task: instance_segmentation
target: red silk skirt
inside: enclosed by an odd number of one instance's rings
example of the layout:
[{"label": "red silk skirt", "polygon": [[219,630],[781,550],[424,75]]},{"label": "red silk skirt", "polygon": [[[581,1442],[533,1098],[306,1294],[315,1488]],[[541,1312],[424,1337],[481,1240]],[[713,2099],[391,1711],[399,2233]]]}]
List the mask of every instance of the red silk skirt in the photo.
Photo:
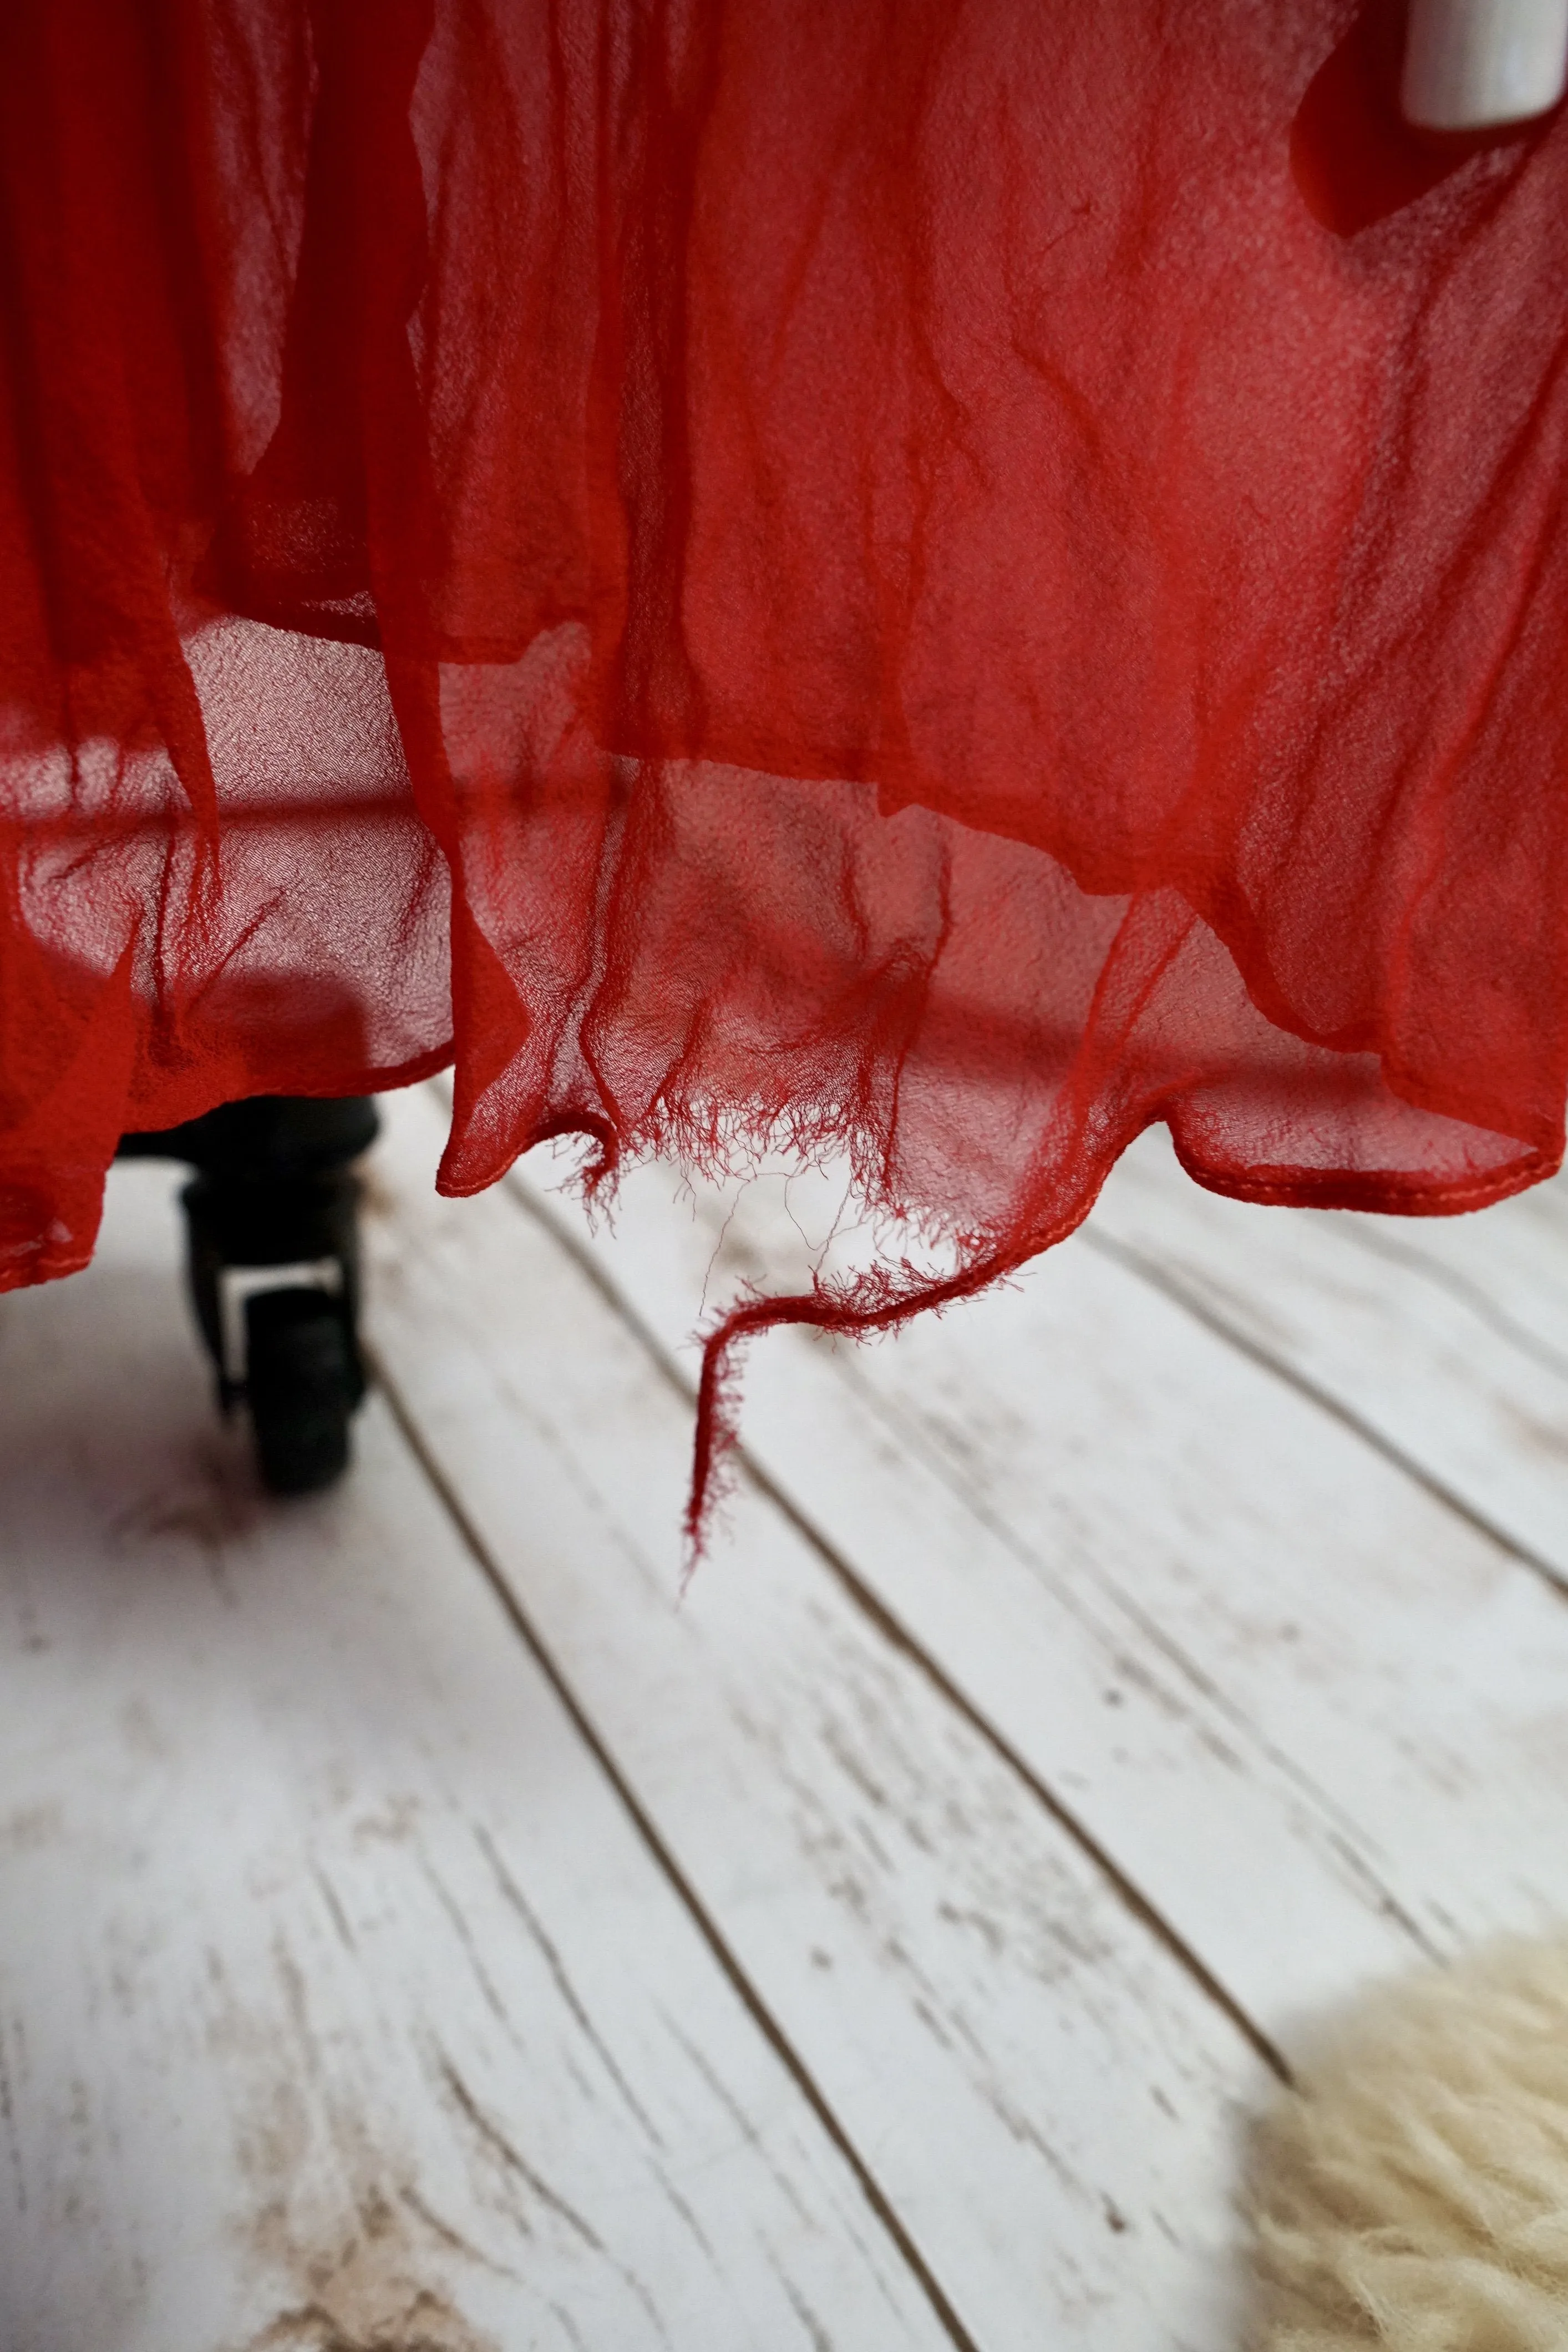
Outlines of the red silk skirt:
[{"label": "red silk skirt", "polygon": [[996,1278],[1071,1229],[1130,1138],[1163,1120],[1198,1181],[1254,1200],[1446,1213],[1513,1192],[1560,1163],[1568,1047],[1568,121],[1463,145],[1420,145],[1393,111],[1398,8],[1323,0],[8,0],[0,33],[0,1286],[70,1272],[88,1259],[115,1139],[252,1093],[362,1093],[454,1064],[456,1107],[441,1184],[472,1192],[544,1137],[586,1135],[595,1180],[654,1150],[701,1166],[769,1148],[848,1153],[872,1210],[942,1254],[737,1310],[710,1339],[698,1487],[722,1443],[725,1350],[781,1317],[862,1329]]}]

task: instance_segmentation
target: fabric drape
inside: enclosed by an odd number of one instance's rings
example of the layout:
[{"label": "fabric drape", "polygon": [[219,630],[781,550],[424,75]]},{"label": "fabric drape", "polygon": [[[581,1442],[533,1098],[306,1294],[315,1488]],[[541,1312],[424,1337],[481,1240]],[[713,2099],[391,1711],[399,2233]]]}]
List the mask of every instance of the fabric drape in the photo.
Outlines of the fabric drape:
[{"label": "fabric drape", "polygon": [[695,1508],[727,1439],[734,1342],[780,1318],[862,1330],[995,1279],[1071,1230],[1131,1138],[1162,1119],[1197,1181],[1248,1199],[1442,1213],[1498,1199],[1560,1163],[1568,1047],[1568,124],[1469,142],[1421,142],[1394,113],[1399,11],[1317,0],[9,0],[0,32],[0,1284],[68,1273],[89,1257],[115,1139],[252,1093],[362,1093],[454,1064],[456,1103],[441,1185],[473,1192],[544,1137],[588,1137],[591,1183],[655,1150],[704,1167],[767,1149],[846,1153],[890,1240],[881,1266],[798,1298],[747,1300],[708,1340]]}]

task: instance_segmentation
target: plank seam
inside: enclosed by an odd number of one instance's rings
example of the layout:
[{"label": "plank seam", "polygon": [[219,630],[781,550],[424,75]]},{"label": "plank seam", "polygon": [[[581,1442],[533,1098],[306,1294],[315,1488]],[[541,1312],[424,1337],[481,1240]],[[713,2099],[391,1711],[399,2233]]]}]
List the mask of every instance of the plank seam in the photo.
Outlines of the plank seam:
[{"label": "plank seam", "polygon": [[922,2291],[957,2352],[982,2352],[822,2092],[723,1937],[716,1924],[560,1669],[438,1460],[426,1444],[413,1413],[377,1349],[366,1347],[367,1366],[413,1455],[473,1559],[623,1806],[639,1835],[678,1896],[747,2011],[800,2090],[833,2147],[850,2168],[866,2201]]},{"label": "plank seam", "polygon": [[1345,1235],[1351,1244],[1385,1263],[1406,1267],[1469,1311],[1495,1334],[1539,1365],[1562,1378],[1568,1378],[1568,1355],[1499,1306],[1479,1284],[1417,1247],[1372,1228],[1352,1225]]},{"label": "plank seam", "polygon": [[[1262,1763],[1312,1807],[1314,1817],[1351,1869],[1367,1900],[1396,1924],[1427,1958],[1439,1959],[1440,1951],[1361,1850],[1355,1820],[1283,1749],[1275,1746],[1211,1677],[1138,1601],[1119,1580],[1101,1579],[1099,1591],[1127,1615],[1145,1640],[1200,1692],[1234,1735],[1245,1740]],[[974,1483],[953,1464],[938,1439],[927,1458],[931,1475],[941,1482],[999,1548],[1037,1576],[1043,1572],[1040,1553],[1000,1514],[990,1508]],[[852,1364],[836,1366],[837,1377],[853,1382],[857,1399],[895,1444],[906,1448],[918,1431],[869,1385],[859,1382]],[[1056,1604],[1086,1628],[1096,1622],[1071,1594],[1056,1588]]]},{"label": "plank seam", "polygon": [[1084,1225],[1079,1236],[1085,1245],[1141,1280],[1246,1358],[1333,1418],[1496,1548],[1543,1580],[1559,1601],[1568,1598],[1563,1572],[1544,1556],[1506,1529],[1335,1394],[1230,1322],[1162,1265],[1127,1243]]},{"label": "plank seam", "polygon": [[[1293,2081],[1289,2065],[1277,2045],[1049,1784],[865,1582],[856,1569],[740,1441],[732,1457],[746,1475],[811,1549],[856,1607],[896,1651],[916,1666],[929,1684],[1009,1769],[1099,1871],[1133,1916],[1161,1945],[1284,2084]],[[622,1296],[582,1244],[508,1174],[500,1186],[570,1256],[638,1342],[656,1370],[689,1408],[696,1391],[657,1336]]]}]

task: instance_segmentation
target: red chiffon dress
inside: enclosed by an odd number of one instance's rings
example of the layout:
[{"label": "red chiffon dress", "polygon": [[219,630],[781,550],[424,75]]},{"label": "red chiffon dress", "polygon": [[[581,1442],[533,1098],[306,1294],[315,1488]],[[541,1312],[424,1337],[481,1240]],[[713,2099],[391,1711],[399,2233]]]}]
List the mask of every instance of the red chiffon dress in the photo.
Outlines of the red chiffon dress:
[{"label": "red chiffon dress", "polygon": [[1138,1130],[1163,1120],[1193,1178],[1249,1200],[1448,1213],[1517,1192],[1560,1164],[1568,1048],[1568,121],[1440,148],[1401,130],[1392,100],[1399,10],[1347,0],[10,0],[0,34],[0,1284],[68,1274],[89,1258],[115,1140],[253,1094],[356,1095],[454,1065],[456,1104],[440,1184],[471,1192],[545,1137],[589,1138],[596,1181],[633,1153],[708,1166],[768,1149],[844,1153],[890,1241],[880,1267],[796,1298],[745,1300],[709,1338],[697,1503],[726,1438],[725,1358],[738,1337],[782,1318],[862,1330],[992,1281],[1069,1232]]}]

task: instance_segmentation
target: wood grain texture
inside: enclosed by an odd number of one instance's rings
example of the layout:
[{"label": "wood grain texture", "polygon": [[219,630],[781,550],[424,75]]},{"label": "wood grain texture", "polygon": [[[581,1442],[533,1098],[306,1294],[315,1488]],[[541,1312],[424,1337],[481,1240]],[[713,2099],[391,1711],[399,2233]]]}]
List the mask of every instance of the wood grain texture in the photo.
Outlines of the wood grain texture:
[{"label": "wood grain texture", "polygon": [[380,1401],[363,1417],[357,1474],[331,1497],[280,1507],[256,1496],[240,1441],[218,1431],[178,1289],[169,1177],[143,1167],[117,1172],[99,1263],[71,1284],[0,1300],[0,2336],[6,2352],[685,2352],[698,2347],[938,2352],[951,2339],[785,2063],[759,2028],[464,1546]]},{"label": "wood grain texture", "polygon": [[[770,1478],[1271,2039],[1288,2049],[1301,2015],[1424,1951],[1451,1951],[1488,1930],[1540,1927],[1568,1912],[1568,1614],[1555,1592],[1359,1433],[1127,1263],[1128,1235],[1155,1273],[1171,1262],[1163,1214],[1147,1205],[1146,1151],[1111,1184],[1088,1229],[1011,1287],[864,1349],[779,1331],[754,1348],[746,1369],[745,1443]],[[689,1380],[696,1302],[736,1278],[798,1282],[815,1242],[778,1184],[676,1200],[664,1171],[634,1172],[597,1235],[531,1162],[510,1180],[580,1249]],[[1388,1265],[1366,1256],[1365,1295],[1384,1300],[1367,1359],[1407,1420],[1418,1423],[1431,1392],[1430,1360]],[[1205,1261],[1206,1297],[1221,1288],[1254,1339],[1274,1320],[1276,1294],[1240,1250]],[[1236,1211],[1171,1174],[1216,1228]],[[1258,1210],[1249,1230],[1281,1226],[1289,1213]],[[1449,1408],[1465,1410],[1457,1368]]]},{"label": "wood grain texture", "polygon": [[1229,2202],[1242,2118],[1262,2071],[1241,2035],[1058,1820],[774,1506],[749,1486],[737,1498],[731,1543],[677,1605],[679,1516],[690,1428],[684,1403],[591,1280],[505,1189],[471,1202],[438,1202],[429,1185],[444,1124],[438,1103],[422,1092],[390,1103],[392,1135],[378,1159],[371,1328],[383,1377],[685,1880],[936,2277],[970,2342],[1000,2352],[1067,2342],[1087,2352],[1218,2347],[1235,2337],[1237,2284]]},{"label": "wood grain texture", "polygon": [[1446,1220],[1265,1210],[1209,1195],[1185,1178],[1162,1131],[1141,1139],[1096,1211],[1091,1233],[1282,1372],[1336,1403],[1392,1452],[1558,1579],[1568,1583],[1568,1181],[1562,1178],[1483,1213]]}]

